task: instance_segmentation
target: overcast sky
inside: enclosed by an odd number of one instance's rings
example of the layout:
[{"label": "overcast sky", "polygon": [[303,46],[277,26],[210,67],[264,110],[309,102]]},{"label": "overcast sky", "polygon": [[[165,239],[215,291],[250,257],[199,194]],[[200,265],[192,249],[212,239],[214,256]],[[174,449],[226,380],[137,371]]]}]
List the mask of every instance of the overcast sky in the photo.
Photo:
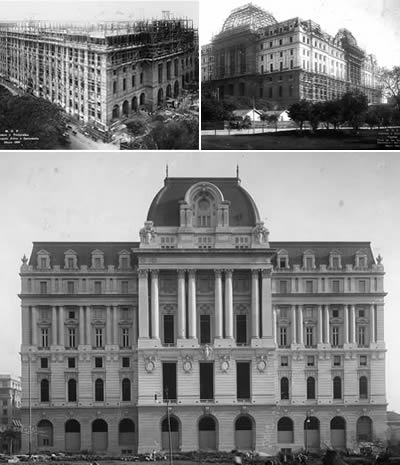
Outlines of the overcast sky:
[{"label": "overcast sky", "polygon": [[[277,21],[282,21],[298,16],[305,20],[310,19],[320,24],[323,30],[334,36],[340,28],[346,28],[352,31],[359,45],[378,57],[378,64],[390,67],[400,64],[400,0],[394,0],[289,0],[255,0],[253,4],[263,8],[273,14]],[[217,2],[210,0],[200,0],[200,43],[205,44],[211,41],[212,36],[220,32],[225,20],[233,9],[248,3],[248,0],[221,0]]]},{"label": "overcast sky", "polygon": [[50,2],[29,0],[21,1],[18,0],[14,1],[0,1],[0,16],[1,20],[37,20],[60,21],[82,21],[86,22],[100,21],[133,20],[151,18],[161,18],[163,10],[170,12],[172,17],[187,17],[193,20],[196,27],[198,27],[198,16],[199,10],[197,1],[175,0],[160,0],[154,1],[150,0],[134,1],[136,0],[117,1],[113,2],[109,1],[86,0],[84,1],[72,1],[54,0]]},{"label": "overcast sky", "polygon": [[44,154],[2,153],[0,157],[0,200],[1,214],[0,241],[2,264],[0,271],[0,308],[3,323],[0,327],[0,373],[19,375],[20,321],[20,303],[17,295],[20,287],[19,268],[23,254],[29,256],[33,241],[135,241],[139,239],[138,232],[145,220],[151,201],[163,184],[166,162],[171,177],[178,176],[235,177],[236,162],[240,164],[240,175],[243,187],[252,195],[270,232],[270,239],[274,241],[371,241],[374,253],[382,255],[386,273],[386,338],[388,349],[387,371],[389,408],[400,412],[400,391],[398,387],[398,362],[400,355],[398,331],[400,324],[399,304],[400,300],[400,243],[398,233],[400,229],[400,156],[394,153],[366,154],[327,153],[321,154],[294,153],[290,154],[244,153],[195,153],[158,153],[124,154],[54,153]]}]

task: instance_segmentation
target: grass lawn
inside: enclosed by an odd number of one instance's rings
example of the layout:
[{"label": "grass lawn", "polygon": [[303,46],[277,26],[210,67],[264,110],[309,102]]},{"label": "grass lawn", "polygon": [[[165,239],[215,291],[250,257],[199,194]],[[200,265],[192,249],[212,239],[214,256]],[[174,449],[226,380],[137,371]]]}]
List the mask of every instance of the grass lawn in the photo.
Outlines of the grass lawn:
[{"label": "grass lawn", "polygon": [[371,150],[384,149],[383,145],[378,147],[377,140],[384,130],[375,129],[371,130],[364,129],[355,134],[350,130],[342,130],[337,132],[330,130],[320,130],[315,134],[305,130],[303,134],[298,131],[291,131],[250,135],[220,136],[201,136],[202,150]]}]

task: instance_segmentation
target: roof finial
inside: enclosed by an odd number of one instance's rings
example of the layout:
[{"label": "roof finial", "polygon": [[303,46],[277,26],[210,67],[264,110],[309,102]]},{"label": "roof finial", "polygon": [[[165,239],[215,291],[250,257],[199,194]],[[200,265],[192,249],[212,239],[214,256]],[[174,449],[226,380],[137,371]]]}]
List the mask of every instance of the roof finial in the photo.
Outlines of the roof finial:
[{"label": "roof finial", "polygon": [[239,178],[239,164],[237,164],[236,169],[236,176],[238,180]]},{"label": "roof finial", "polygon": [[169,172],[168,164],[167,162],[166,167],[166,178],[168,178],[169,174],[169,173],[168,170]]}]

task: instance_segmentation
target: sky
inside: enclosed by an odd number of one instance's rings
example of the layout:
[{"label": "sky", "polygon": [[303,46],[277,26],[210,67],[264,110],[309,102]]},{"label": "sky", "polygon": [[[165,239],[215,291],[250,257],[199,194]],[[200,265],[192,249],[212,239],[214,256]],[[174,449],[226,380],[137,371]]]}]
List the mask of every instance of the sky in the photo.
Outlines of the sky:
[{"label": "sky", "polygon": [[[334,36],[340,28],[347,28],[352,32],[360,46],[377,57],[379,65],[389,67],[400,64],[400,2],[396,0],[291,0],[255,0],[251,3],[272,13],[277,21],[284,21],[298,16],[305,20],[310,19],[319,24],[324,31]],[[248,3],[248,0],[221,0],[217,2],[210,0],[200,0],[200,43],[205,44],[211,41],[212,36],[220,32],[225,20],[233,9]]]},{"label": "sky", "polygon": [[1,20],[35,20],[58,21],[68,22],[69,21],[91,22],[98,21],[137,20],[151,18],[161,18],[164,10],[170,12],[171,17],[186,17],[193,19],[195,27],[198,27],[198,16],[199,12],[198,1],[176,0],[147,0],[135,1],[123,0],[113,2],[109,1],[86,0],[82,1],[66,1],[62,0],[44,1],[25,0],[5,1],[0,1],[0,16]]},{"label": "sky", "polygon": [[20,347],[20,303],[17,295],[20,289],[19,269],[23,254],[29,256],[33,241],[137,241],[151,202],[163,183],[167,163],[170,177],[235,177],[237,162],[243,187],[251,194],[269,231],[271,241],[371,241],[375,256],[381,253],[386,273],[385,335],[387,346],[387,389],[389,409],[400,411],[400,391],[398,387],[398,361],[400,357],[398,330],[400,326],[400,314],[398,307],[400,300],[400,243],[399,239],[400,221],[400,156],[395,153],[267,153],[182,153],[78,153],[8,153],[0,155],[0,255],[2,259],[0,270],[0,313],[3,318],[0,327],[0,373],[20,375],[19,351]]}]

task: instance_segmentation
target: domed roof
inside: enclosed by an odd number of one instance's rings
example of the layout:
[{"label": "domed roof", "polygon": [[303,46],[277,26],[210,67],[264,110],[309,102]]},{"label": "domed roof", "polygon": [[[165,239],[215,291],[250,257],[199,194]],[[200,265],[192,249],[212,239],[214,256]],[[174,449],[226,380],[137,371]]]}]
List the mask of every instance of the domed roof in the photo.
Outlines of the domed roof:
[{"label": "domed roof", "polygon": [[335,37],[335,40],[337,40],[343,43],[343,42],[347,42],[350,46],[357,47],[357,42],[353,34],[347,29],[344,28],[339,30]]},{"label": "domed roof", "polygon": [[190,188],[198,183],[204,183],[211,184],[217,187],[222,194],[224,200],[230,202],[229,211],[229,225],[234,227],[237,226],[243,226],[254,227],[260,220],[258,210],[252,198],[245,189],[241,187],[239,178],[166,178],[164,182],[164,186],[157,194],[153,200],[148,212],[147,220],[152,221],[155,227],[179,227],[180,223],[180,202],[184,201],[185,195]]},{"label": "domed roof", "polygon": [[222,30],[222,32],[238,27],[243,26],[248,26],[253,29],[258,29],[275,24],[278,22],[270,13],[265,10],[250,3],[243,6],[237,8],[233,10],[225,21]]}]

